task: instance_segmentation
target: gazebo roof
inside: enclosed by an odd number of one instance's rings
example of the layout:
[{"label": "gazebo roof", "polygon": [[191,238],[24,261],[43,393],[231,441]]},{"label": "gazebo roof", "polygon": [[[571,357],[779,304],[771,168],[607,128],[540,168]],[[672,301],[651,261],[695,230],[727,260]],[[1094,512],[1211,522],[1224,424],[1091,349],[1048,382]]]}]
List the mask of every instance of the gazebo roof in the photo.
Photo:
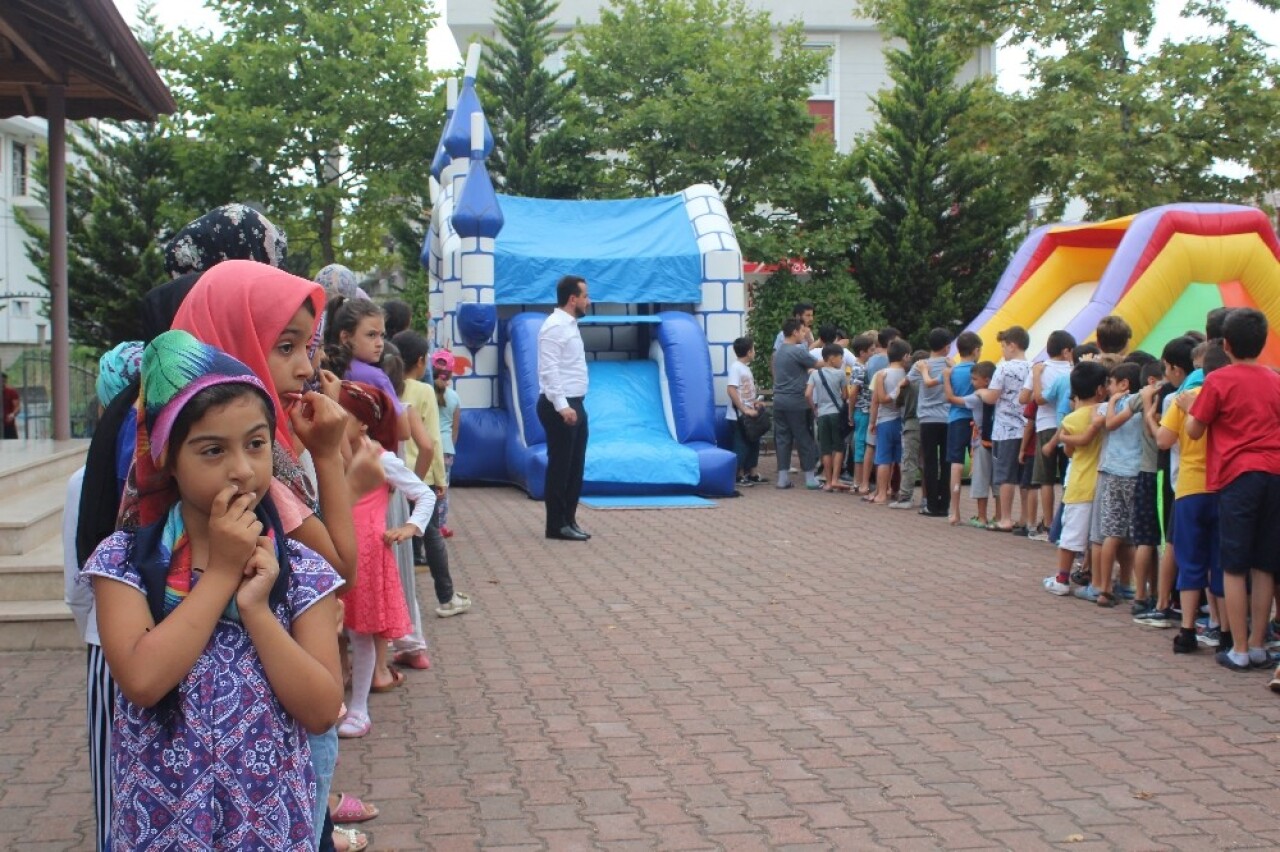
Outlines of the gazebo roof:
[{"label": "gazebo roof", "polygon": [[0,117],[16,115],[47,116],[46,86],[65,85],[65,114],[68,119],[99,118],[154,120],[158,115],[175,112],[176,103],[111,0],[5,0],[0,5]]}]

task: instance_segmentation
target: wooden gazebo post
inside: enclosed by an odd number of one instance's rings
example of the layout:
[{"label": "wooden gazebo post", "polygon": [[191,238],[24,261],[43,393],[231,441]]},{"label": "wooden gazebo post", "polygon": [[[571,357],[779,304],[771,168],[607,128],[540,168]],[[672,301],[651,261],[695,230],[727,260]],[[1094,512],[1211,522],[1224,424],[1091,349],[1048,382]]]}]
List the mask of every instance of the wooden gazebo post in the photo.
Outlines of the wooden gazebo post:
[{"label": "wooden gazebo post", "polygon": [[69,315],[66,202],[66,146],[65,87],[51,84],[47,89],[48,156],[49,164],[48,186],[50,223],[51,345],[51,370],[54,440],[69,440],[71,436],[70,424]]}]

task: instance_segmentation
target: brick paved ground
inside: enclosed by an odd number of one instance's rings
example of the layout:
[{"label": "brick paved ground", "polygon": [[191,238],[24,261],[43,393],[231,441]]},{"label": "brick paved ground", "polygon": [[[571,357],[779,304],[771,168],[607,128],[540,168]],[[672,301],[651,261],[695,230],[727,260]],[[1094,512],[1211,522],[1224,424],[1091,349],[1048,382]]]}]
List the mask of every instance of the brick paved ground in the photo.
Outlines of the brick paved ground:
[{"label": "brick paved ground", "polygon": [[[1280,699],[1266,691],[1266,675],[1233,675],[1202,657],[1172,657],[1169,633],[1135,628],[1126,613],[1045,595],[1038,585],[1053,555],[1048,545],[968,529],[831,495],[758,487],[712,510],[643,512],[583,510],[579,520],[597,536],[588,544],[543,541],[541,507],[511,488],[459,490],[453,506],[455,577],[478,601],[469,615],[428,624],[434,665],[396,693],[374,696],[374,734],[344,746],[336,785],[377,801],[383,816],[368,825],[376,850],[527,849],[1175,849],[1280,848],[1280,812],[1275,779],[1280,750]],[[91,819],[82,718],[83,658],[77,653],[0,657],[0,848],[85,849]]]}]

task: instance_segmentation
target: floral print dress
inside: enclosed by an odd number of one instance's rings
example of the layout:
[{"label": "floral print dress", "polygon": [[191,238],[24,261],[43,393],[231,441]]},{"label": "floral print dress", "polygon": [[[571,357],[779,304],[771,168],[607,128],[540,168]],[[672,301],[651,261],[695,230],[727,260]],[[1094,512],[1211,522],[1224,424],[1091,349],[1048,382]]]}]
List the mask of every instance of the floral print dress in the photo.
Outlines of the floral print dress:
[{"label": "floral print dress", "polygon": [[[314,848],[312,817],[316,788],[305,731],[282,707],[272,689],[251,639],[240,623],[221,617],[205,650],[178,688],[178,699],[170,716],[130,703],[121,692],[118,696],[112,744],[114,802],[110,825],[113,849],[256,850],[311,852]],[[311,606],[342,584],[341,578],[318,554],[291,540],[287,542],[292,573],[286,602],[274,612],[286,629]],[[87,563],[82,574],[111,578],[143,591],[141,576],[128,559],[133,534],[121,530],[103,542]]]}]

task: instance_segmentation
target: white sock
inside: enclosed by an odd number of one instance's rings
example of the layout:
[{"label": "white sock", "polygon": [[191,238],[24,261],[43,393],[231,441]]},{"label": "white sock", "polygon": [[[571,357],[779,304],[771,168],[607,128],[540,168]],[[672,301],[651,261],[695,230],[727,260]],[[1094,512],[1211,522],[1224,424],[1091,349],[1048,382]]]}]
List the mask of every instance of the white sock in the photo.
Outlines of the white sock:
[{"label": "white sock", "polygon": [[368,700],[376,662],[376,652],[375,639],[372,635],[349,631],[349,642],[352,655],[352,676],[351,699],[348,709],[349,715],[353,715],[369,719]]}]

